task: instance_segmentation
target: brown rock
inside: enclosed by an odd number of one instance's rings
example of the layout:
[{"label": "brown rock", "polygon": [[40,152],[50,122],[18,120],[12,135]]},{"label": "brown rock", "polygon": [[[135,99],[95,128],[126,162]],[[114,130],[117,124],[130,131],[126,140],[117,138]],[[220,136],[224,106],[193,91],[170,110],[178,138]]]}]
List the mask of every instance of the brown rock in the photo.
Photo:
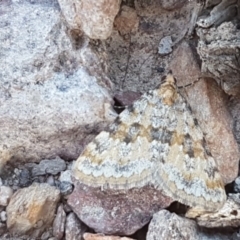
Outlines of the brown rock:
[{"label": "brown rock", "polygon": [[89,233],[85,233],[83,237],[84,237],[84,240],[134,240],[131,238],[126,237],[112,236],[106,236],[102,234],[95,234]]},{"label": "brown rock", "polygon": [[76,215],[72,212],[67,216],[66,224],[65,235],[65,239],[68,240],[79,240],[83,238],[83,234],[87,231],[87,226],[78,219]]},{"label": "brown rock", "polygon": [[54,237],[55,237],[60,240],[63,238],[65,228],[66,214],[63,208],[63,206],[64,205],[60,204],[57,210],[57,213],[55,218],[53,222],[53,233]]},{"label": "brown rock", "polygon": [[95,0],[78,1],[74,0],[69,1],[63,0],[59,0],[60,7],[67,21],[72,29],[81,27],[87,36],[93,39],[105,39],[109,37],[111,33],[113,26],[113,21],[119,10],[120,4],[120,0],[98,0],[97,5]]},{"label": "brown rock", "polygon": [[39,237],[47,227],[50,227],[54,217],[56,207],[58,202],[60,198],[60,192],[54,187],[50,186],[47,184],[34,184],[29,187],[21,189],[14,193],[7,208],[7,214],[8,218],[7,221],[7,226],[10,231],[11,232],[18,235],[29,234],[33,237]]},{"label": "brown rock", "polygon": [[163,208],[169,206],[172,201],[171,199],[165,196],[159,191],[154,189],[153,187],[147,186],[140,189],[134,188],[124,192],[119,191],[109,190],[106,192],[98,188],[90,188],[75,181],[75,188],[73,193],[68,197],[68,203],[80,219],[88,226],[92,228],[97,232],[100,232],[105,234],[130,235],[137,231],[149,222],[153,214]]},{"label": "brown rock", "polygon": [[[238,172],[239,152],[237,143],[232,132],[233,126],[232,127],[233,121],[226,104],[227,97],[214,80],[209,78],[203,78],[191,86],[186,87],[181,91],[187,100],[191,107],[195,116],[196,116],[203,131],[206,135],[206,139],[211,152],[217,163],[225,184],[232,182],[236,177]],[[201,73],[192,50],[186,42],[183,42],[179,47],[174,54],[171,66],[172,70],[178,81],[178,85],[183,86],[187,84],[192,83],[200,77]]]},{"label": "brown rock", "polygon": [[136,10],[132,8],[125,5],[123,5],[120,10],[120,12],[116,18],[115,19],[114,24],[115,28],[119,31],[121,35],[127,34],[132,32],[136,32],[138,28],[139,24],[139,19],[137,15]]}]

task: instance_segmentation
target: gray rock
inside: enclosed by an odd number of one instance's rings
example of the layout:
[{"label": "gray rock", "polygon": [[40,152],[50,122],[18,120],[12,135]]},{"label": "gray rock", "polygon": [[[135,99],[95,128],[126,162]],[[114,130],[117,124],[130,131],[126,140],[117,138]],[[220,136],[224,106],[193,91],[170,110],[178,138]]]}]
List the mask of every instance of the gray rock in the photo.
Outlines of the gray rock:
[{"label": "gray rock", "polygon": [[172,10],[180,8],[188,1],[186,0],[160,0],[160,3],[163,8],[167,10]]},{"label": "gray rock", "polygon": [[61,172],[58,180],[61,182],[65,182],[64,181],[72,183],[71,174],[71,170],[66,170],[62,172]]},{"label": "gray rock", "polygon": [[66,169],[66,165],[65,161],[59,158],[54,159],[48,160],[49,159],[43,160],[37,165],[32,169],[32,174],[33,176],[37,176],[49,174],[55,175]]},{"label": "gray rock", "polygon": [[238,70],[239,68],[239,63],[235,60],[240,58],[240,54],[239,50],[240,46],[240,33],[237,25],[230,22],[225,22],[215,29],[215,27],[207,29],[198,28],[197,31],[199,38],[197,50],[200,57],[202,61],[201,71],[205,74],[214,77],[219,83],[225,92],[230,95],[234,95],[238,96],[240,92],[240,74]]},{"label": "gray rock", "polygon": [[22,187],[26,187],[30,186],[32,182],[31,178],[31,174],[29,170],[25,168],[20,172],[19,179],[19,186]]},{"label": "gray rock", "polygon": [[234,182],[233,188],[234,186],[234,192],[239,193],[240,193],[240,177],[237,177]]},{"label": "gray rock", "polygon": [[81,49],[77,48],[76,41],[72,37],[64,23],[57,1],[39,1],[34,4],[29,1],[3,1],[0,5],[0,36],[1,48],[0,53],[2,61],[0,79],[0,170],[7,161],[36,161],[62,156],[67,159],[76,159],[87,141],[93,136],[92,130],[100,131],[103,127],[103,122],[112,121],[111,98],[107,88],[111,89],[109,79],[103,70],[103,65],[99,57],[87,44],[83,44]]},{"label": "gray rock", "polygon": [[68,194],[72,193],[73,189],[73,184],[69,182],[63,181],[61,182],[60,183],[59,188],[62,195],[70,195]]},{"label": "gray rock", "polygon": [[149,225],[146,240],[157,240],[155,239],[162,240],[203,240],[229,240],[231,235],[232,234],[226,234],[226,235],[218,233],[210,233],[202,231],[198,226],[194,220],[192,220],[178,216],[177,214],[168,212],[167,210],[162,210],[157,213],[153,215],[153,217]]},{"label": "gray rock", "polygon": [[57,210],[57,213],[53,223],[53,233],[54,237],[55,237],[59,240],[61,240],[63,237],[65,228],[66,214],[63,208],[63,206],[64,205],[60,204]]},{"label": "gray rock", "polygon": [[87,230],[87,226],[85,224],[80,221],[74,213],[70,213],[67,217],[66,221],[65,238],[67,240],[81,240],[83,239],[83,235]]},{"label": "gray rock", "polygon": [[55,186],[55,180],[53,176],[51,174],[48,178],[47,176],[46,184],[47,183],[51,186]]},{"label": "gray rock", "polygon": [[159,54],[162,55],[166,55],[172,52],[172,44],[173,44],[171,36],[167,36],[163,38],[162,38],[159,44],[158,51]]}]

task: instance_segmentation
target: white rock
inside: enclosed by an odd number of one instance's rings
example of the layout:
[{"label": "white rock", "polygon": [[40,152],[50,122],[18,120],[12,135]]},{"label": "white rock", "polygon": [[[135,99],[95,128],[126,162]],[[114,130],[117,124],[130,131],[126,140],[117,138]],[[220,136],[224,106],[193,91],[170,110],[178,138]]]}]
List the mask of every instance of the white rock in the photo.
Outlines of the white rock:
[{"label": "white rock", "polygon": [[61,173],[59,179],[60,182],[64,182],[62,181],[73,183],[71,177],[71,175],[72,171],[70,170],[66,170],[62,172]]},{"label": "white rock", "polygon": [[7,218],[7,214],[6,211],[2,211],[0,214],[0,217],[2,222],[6,222]]},{"label": "white rock", "polygon": [[9,202],[12,195],[13,195],[13,191],[10,187],[6,186],[0,186],[0,206],[7,206]]}]

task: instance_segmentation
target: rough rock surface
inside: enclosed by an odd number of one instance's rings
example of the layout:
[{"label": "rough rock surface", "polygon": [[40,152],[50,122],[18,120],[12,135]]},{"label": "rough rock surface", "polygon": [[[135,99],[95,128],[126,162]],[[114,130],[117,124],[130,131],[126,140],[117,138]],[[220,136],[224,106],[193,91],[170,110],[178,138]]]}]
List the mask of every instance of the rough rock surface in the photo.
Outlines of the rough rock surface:
[{"label": "rough rock surface", "polygon": [[123,5],[120,10],[119,14],[118,15],[115,19],[114,24],[116,30],[118,30],[121,35],[123,35],[128,34],[132,32],[136,32],[139,26],[139,19],[138,17],[135,9],[125,5]]},{"label": "rough rock surface", "polygon": [[229,194],[229,195],[228,199],[224,205],[218,212],[214,213],[207,213],[203,214],[196,218],[198,225],[205,227],[211,228],[226,227],[240,227],[240,194]]},{"label": "rough rock surface", "polygon": [[83,237],[84,237],[84,240],[134,240],[134,239],[126,237],[112,236],[106,236],[102,234],[95,234],[89,233],[85,233]]},{"label": "rough rock surface", "polygon": [[113,26],[113,21],[119,10],[120,4],[120,0],[98,0],[97,2],[94,0],[77,1],[75,0],[68,1],[64,0],[58,0],[62,11],[69,25],[73,29],[82,27],[81,28],[87,36],[93,39],[105,39],[109,37],[111,33]]},{"label": "rough rock surface", "polygon": [[240,32],[236,24],[231,22],[227,22],[222,24],[216,28],[205,29],[199,28],[197,31],[199,38],[197,51],[202,61],[202,66],[201,68],[202,72],[207,74],[217,79],[224,91],[230,95],[238,95],[240,92],[240,74],[239,70],[240,62],[239,64],[240,54]]},{"label": "rough rock surface", "polygon": [[[159,1],[153,0],[139,0],[137,1],[122,1],[121,9],[128,8],[135,9],[138,19],[130,18],[135,22],[139,21],[137,32],[134,28],[130,33],[123,35],[119,32],[118,23],[115,28],[114,28],[110,37],[102,43],[105,47],[108,55],[109,71],[109,76],[116,85],[116,90],[123,91],[144,92],[157,86],[160,82],[162,75],[167,72],[170,56],[162,57],[157,53],[159,44],[161,39],[166,36],[171,36],[173,43],[178,39],[181,39],[187,31],[195,1],[186,1],[182,8],[171,11],[164,10]],[[122,17],[120,12],[115,21],[118,21],[118,16]]]},{"label": "rough rock surface", "polygon": [[171,1],[167,0],[160,0],[160,3],[163,8],[167,10],[171,10],[175,9],[180,8],[188,1],[184,0],[169,0]]},{"label": "rough rock surface", "polygon": [[101,189],[88,187],[81,184],[75,181],[75,189],[68,199],[68,203],[77,215],[84,223],[98,232],[106,234],[127,235],[131,235],[149,222],[153,214],[163,208],[169,206],[172,200],[165,196],[160,192],[151,187],[145,187],[140,189],[134,188],[124,192],[114,191],[101,191]]},{"label": "rough rock surface", "polygon": [[41,160],[39,164],[38,164],[32,168],[32,175],[35,176],[45,175],[46,173],[49,174],[55,175],[66,169],[66,164],[64,160],[60,158],[55,158],[57,159],[47,159]]},{"label": "rough rock surface", "polygon": [[66,221],[65,234],[65,239],[68,240],[76,240],[81,239],[83,238],[83,234],[87,231],[87,226],[81,222],[73,212],[71,212],[67,217]]},{"label": "rough rock surface", "polygon": [[64,212],[63,206],[61,203],[58,207],[56,216],[53,222],[53,233],[54,237],[55,237],[60,240],[63,238],[64,233],[65,229],[66,215],[65,210]]},{"label": "rough rock surface", "polygon": [[166,210],[162,210],[155,214],[154,214],[149,226],[147,235],[146,240],[156,240],[154,239],[163,240],[204,240],[229,240],[231,235],[231,234],[227,235],[218,233],[208,233],[201,230],[198,226],[195,221],[185,218],[181,217],[174,213],[171,213]]},{"label": "rough rock surface", "polygon": [[42,232],[47,228],[51,226],[54,216],[57,204],[60,198],[60,192],[54,187],[50,186],[47,184],[34,184],[29,187],[21,189],[14,193],[7,208],[7,226],[10,231],[15,234],[20,235],[25,234],[29,234],[33,237],[39,237]]},{"label": "rough rock surface", "polygon": [[[105,123],[112,119],[110,107],[111,103],[111,98],[106,88],[105,80],[108,81],[98,57],[87,45],[79,50],[71,35],[67,35],[68,30],[64,24],[60,14],[60,10],[56,1],[41,1],[36,4],[31,1],[3,1],[0,5],[0,23],[1,59],[5,59],[1,63],[0,100],[0,169],[5,162],[10,160],[25,161],[38,161],[45,158],[53,158],[57,156],[69,159],[77,158],[84,144],[91,136],[94,127],[97,132],[100,123],[104,121]],[[83,66],[88,64],[88,68]]]},{"label": "rough rock surface", "polygon": [[10,187],[6,186],[0,186],[0,206],[7,206],[9,202],[11,197],[12,197],[13,193],[13,191]]},{"label": "rough rock surface", "polygon": [[217,163],[225,184],[232,182],[236,178],[238,173],[239,153],[238,146],[233,133],[233,120],[227,107],[227,96],[220,88],[214,80],[209,78],[202,78],[198,81],[197,81],[201,74],[194,52],[187,42],[183,42],[174,53],[172,61],[170,65],[177,80],[179,86],[184,86],[189,84],[193,84],[182,89],[182,93],[185,97],[190,105],[196,118],[197,118],[202,129],[205,134],[209,149]]}]

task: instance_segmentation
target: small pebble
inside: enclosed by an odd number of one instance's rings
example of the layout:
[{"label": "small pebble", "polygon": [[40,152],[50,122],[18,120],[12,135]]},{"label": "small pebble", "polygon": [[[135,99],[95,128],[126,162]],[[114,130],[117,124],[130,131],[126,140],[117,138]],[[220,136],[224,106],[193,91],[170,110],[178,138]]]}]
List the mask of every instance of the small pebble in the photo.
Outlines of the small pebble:
[{"label": "small pebble", "polygon": [[61,194],[65,196],[70,194],[71,192],[72,194],[73,189],[73,185],[69,182],[63,181],[62,183],[61,181],[59,187]]},{"label": "small pebble", "polygon": [[240,193],[240,177],[237,177],[234,182],[233,189],[234,187],[234,192],[236,193]]},{"label": "small pebble", "polygon": [[19,175],[19,186],[22,187],[26,187],[30,186],[32,182],[31,179],[31,175],[29,170],[27,169],[22,169],[22,170]]},{"label": "small pebble", "polygon": [[11,188],[7,186],[0,186],[0,206],[7,206],[9,202],[12,195],[13,195],[13,191],[12,188]]},{"label": "small pebble", "polygon": [[51,186],[55,186],[55,180],[53,176],[52,175],[48,177],[46,181],[46,183],[47,183]]},{"label": "small pebble", "polygon": [[2,222],[6,222],[7,220],[7,215],[6,211],[2,211],[0,214],[0,217]]},{"label": "small pebble", "polygon": [[61,173],[59,179],[60,182],[63,182],[64,181],[72,183],[72,181],[71,177],[72,171],[70,170],[66,170],[62,172]]}]

